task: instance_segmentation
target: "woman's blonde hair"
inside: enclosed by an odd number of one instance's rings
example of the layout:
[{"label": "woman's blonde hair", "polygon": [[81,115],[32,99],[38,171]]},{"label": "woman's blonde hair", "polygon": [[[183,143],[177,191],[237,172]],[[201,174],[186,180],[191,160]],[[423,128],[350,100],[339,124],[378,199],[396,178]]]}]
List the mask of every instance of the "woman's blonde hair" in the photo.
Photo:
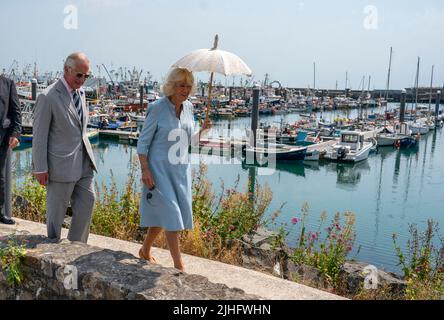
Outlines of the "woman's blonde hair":
[{"label": "woman's blonde hair", "polygon": [[170,96],[174,95],[175,91],[175,85],[176,83],[184,81],[187,85],[191,85],[192,87],[191,92],[194,92],[195,88],[194,79],[193,73],[184,68],[176,68],[178,67],[174,68],[169,72],[165,81],[162,85],[161,88],[161,92],[166,96]]}]

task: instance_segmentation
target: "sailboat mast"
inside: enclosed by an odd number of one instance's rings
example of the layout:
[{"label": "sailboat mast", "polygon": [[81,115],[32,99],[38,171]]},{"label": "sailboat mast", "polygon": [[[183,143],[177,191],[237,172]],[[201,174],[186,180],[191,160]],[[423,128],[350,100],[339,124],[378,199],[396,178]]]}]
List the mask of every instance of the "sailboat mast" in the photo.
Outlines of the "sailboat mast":
[{"label": "sailboat mast", "polygon": [[390,47],[390,53],[389,62],[388,71],[386,87],[385,95],[386,105],[385,112],[387,112],[388,100],[388,93],[390,82],[391,65],[392,57],[392,47]]},{"label": "sailboat mast", "polygon": [[432,65],[431,78],[430,86],[429,101],[429,110],[428,110],[430,114],[431,108],[432,92],[433,81],[434,69],[434,65]]},{"label": "sailboat mast", "polygon": [[420,57],[418,57],[417,66],[416,76],[415,85],[415,113],[417,109],[418,95],[419,77],[419,73]]},{"label": "sailboat mast", "polygon": [[316,65],[314,61],[313,64],[313,90],[316,90]]},{"label": "sailboat mast", "polygon": [[363,97],[365,89],[365,75],[363,75],[362,80],[362,92],[361,93],[362,97]]}]

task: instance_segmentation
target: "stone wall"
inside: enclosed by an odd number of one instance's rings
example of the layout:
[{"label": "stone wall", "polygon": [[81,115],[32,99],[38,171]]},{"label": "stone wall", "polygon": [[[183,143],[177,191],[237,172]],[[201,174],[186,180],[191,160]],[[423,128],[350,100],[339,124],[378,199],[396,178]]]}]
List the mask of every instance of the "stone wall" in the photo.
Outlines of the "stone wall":
[{"label": "stone wall", "polygon": [[[86,244],[64,240],[58,243],[53,242],[45,237],[28,234],[24,232],[13,236],[19,244],[25,244],[27,252],[21,263],[24,279],[20,286],[12,287],[7,284],[4,275],[0,272],[0,299],[136,299],[141,300],[164,299],[178,299],[191,300],[208,299],[241,300],[262,298],[252,295],[247,295],[241,289],[229,288],[223,284],[211,283],[206,277],[179,272],[177,269],[164,267],[141,260],[126,252],[109,250],[91,246]],[[5,247],[12,229],[0,225],[0,247]]]}]

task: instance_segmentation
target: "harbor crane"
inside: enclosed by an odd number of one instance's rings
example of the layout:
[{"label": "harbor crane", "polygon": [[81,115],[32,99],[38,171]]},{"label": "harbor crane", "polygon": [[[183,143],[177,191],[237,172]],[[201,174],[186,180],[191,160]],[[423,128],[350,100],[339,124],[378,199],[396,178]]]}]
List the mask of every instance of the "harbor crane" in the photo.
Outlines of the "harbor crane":
[{"label": "harbor crane", "polygon": [[103,63],[102,66],[103,66],[111,81],[114,87],[115,84],[112,78],[105,65]]},{"label": "harbor crane", "polygon": [[254,76],[249,77],[251,78],[245,80],[244,88],[245,86],[245,88],[249,86],[250,86],[250,85],[254,79]]},{"label": "harbor crane", "polygon": [[6,75],[11,76],[11,75],[15,76],[15,69],[19,67],[18,65],[18,61],[14,59],[9,68],[7,73],[6,74]]}]

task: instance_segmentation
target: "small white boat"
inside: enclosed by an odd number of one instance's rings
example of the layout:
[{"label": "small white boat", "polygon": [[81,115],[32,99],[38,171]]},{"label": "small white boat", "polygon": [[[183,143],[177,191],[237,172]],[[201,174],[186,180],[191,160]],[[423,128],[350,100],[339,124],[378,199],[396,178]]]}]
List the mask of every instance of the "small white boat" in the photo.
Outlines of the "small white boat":
[{"label": "small white boat", "polygon": [[415,135],[419,133],[423,135],[423,134],[427,134],[429,131],[430,130],[428,125],[427,125],[421,121],[418,121],[410,123],[410,129],[413,135]]},{"label": "small white boat", "polygon": [[338,161],[343,161],[358,162],[367,159],[371,149],[375,143],[364,141],[364,133],[357,131],[342,131],[341,134],[340,140],[331,147],[326,150],[325,158],[328,159]]}]

